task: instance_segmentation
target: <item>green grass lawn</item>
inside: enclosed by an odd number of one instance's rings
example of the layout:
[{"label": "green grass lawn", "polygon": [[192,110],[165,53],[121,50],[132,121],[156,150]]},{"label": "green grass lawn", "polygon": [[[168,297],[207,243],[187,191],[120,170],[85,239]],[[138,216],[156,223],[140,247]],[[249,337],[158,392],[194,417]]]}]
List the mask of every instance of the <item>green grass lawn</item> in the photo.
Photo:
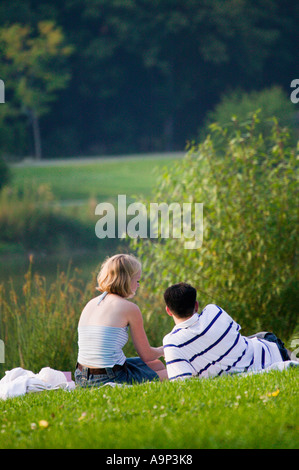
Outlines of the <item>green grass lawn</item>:
[{"label": "green grass lawn", "polygon": [[93,162],[82,159],[77,161],[48,163],[20,165],[12,166],[13,185],[20,188],[25,183],[40,185],[41,184],[49,184],[54,195],[57,199],[64,200],[87,199],[94,196],[100,200],[106,200],[117,197],[118,194],[137,195],[141,194],[145,196],[150,195],[158,174],[165,167],[169,167],[176,158],[180,158],[182,154],[175,154],[145,155],[126,157],[116,157],[97,159]]},{"label": "green grass lawn", "polygon": [[[183,382],[150,383],[128,387],[105,387],[90,389],[78,388],[70,392],[60,390],[30,394],[0,402],[0,448],[91,448],[114,449],[249,449],[293,449],[298,447],[298,368],[281,372],[275,371],[263,374],[239,376],[229,376],[212,379],[193,379]],[[41,420],[45,421],[46,427],[39,426]]]}]

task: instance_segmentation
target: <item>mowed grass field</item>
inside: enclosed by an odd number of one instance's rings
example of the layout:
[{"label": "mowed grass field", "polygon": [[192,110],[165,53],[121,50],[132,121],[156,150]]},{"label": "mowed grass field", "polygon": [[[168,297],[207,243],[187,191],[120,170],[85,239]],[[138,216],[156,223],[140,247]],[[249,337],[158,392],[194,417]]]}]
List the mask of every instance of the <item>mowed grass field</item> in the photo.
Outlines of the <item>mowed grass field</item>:
[{"label": "mowed grass field", "polygon": [[78,388],[70,392],[61,390],[28,394],[22,397],[13,398],[0,402],[0,448],[29,449],[200,449],[293,449],[298,448],[298,367],[283,371],[273,371],[256,375],[230,376],[201,380],[194,378],[186,381],[168,382],[155,382],[130,386],[104,387],[89,389]]},{"label": "mowed grass field", "polygon": [[117,198],[117,194],[125,194],[129,197],[139,195],[148,196],[151,192],[157,179],[157,175],[162,172],[164,167],[170,167],[177,158],[182,158],[183,153],[173,153],[169,154],[160,154],[88,159],[77,159],[57,161],[48,161],[37,163],[32,162],[14,165],[11,170],[13,178],[12,183],[14,187],[22,188],[24,184],[33,184],[37,186],[44,184],[49,185],[56,199],[61,200],[85,200],[91,197],[95,197],[100,201]]}]

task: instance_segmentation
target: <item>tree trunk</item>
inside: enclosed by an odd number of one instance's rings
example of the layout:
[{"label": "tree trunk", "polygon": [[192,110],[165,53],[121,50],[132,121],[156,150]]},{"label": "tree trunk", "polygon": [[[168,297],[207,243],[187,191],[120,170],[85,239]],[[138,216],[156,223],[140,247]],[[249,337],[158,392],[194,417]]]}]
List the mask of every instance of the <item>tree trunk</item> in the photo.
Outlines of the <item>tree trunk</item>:
[{"label": "tree trunk", "polygon": [[32,122],[33,130],[34,145],[35,153],[35,158],[36,160],[40,160],[42,158],[41,139],[39,123],[39,119],[38,116],[34,110],[32,110],[31,113]]}]

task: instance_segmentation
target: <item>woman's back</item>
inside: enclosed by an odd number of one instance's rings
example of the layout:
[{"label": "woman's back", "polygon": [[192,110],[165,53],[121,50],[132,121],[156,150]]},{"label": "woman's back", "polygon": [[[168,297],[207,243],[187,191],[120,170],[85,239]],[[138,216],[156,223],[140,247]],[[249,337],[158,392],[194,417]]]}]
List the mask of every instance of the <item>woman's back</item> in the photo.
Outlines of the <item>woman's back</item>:
[{"label": "woman's back", "polygon": [[116,327],[93,325],[78,327],[78,345],[79,349],[78,356],[78,363],[89,367],[102,368],[112,367],[116,364],[123,365],[126,360],[126,358],[122,350],[128,340],[128,336],[127,327],[120,328]]},{"label": "woman's back", "polygon": [[122,349],[128,340],[128,327],[126,323],[126,315],[123,315],[120,309],[123,304],[124,299],[116,298],[118,296],[111,295],[107,296],[107,291],[100,296],[90,301],[86,306],[82,312],[78,327],[78,344],[79,348],[78,357],[78,363],[91,367],[100,368],[112,367],[116,364],[123,365],[126,359]]},{"label": "woman's back", "polygon": [[103,294],[89,301],[83,310],[79,322],[79,327],[84,326],[98,325],[99,326],[122,327],[126,327],[128,324],[128,312],[132,306],[131,302],[116,295],[112,294],[107,295],[105,291]]}]

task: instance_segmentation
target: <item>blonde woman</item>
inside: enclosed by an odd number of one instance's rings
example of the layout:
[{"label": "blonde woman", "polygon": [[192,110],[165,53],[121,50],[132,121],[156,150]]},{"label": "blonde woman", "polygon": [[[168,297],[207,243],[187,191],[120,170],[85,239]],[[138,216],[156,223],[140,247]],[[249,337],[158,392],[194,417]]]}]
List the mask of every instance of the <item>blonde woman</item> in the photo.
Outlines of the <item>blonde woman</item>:
[{"label": "blonde woman", "polygon": [[[143,320],[141,312],[137,305],[128,300],[134,296],[138,287],[141,274],[141,264],[134,256],[125,254],[118,254],[106,260],[103,264],[97,278],[98,285],[97,289],[103,294],[89,301],[83,310],[78,325],[78,361],[75,376],[76,383],[82,386],[102,385],[108,382],[129,383],[167,379],[167,372],[165,366],[158,358],[164,355],[162,347],[150,347],[143,325]],[[130,328],[132,340],[139,357],[126,358],[122,349],[128,341],[128,328]]]}]

